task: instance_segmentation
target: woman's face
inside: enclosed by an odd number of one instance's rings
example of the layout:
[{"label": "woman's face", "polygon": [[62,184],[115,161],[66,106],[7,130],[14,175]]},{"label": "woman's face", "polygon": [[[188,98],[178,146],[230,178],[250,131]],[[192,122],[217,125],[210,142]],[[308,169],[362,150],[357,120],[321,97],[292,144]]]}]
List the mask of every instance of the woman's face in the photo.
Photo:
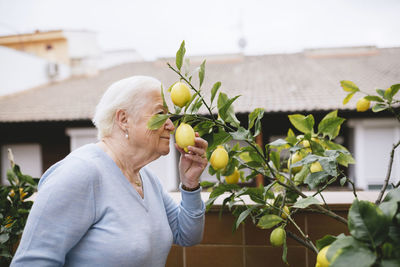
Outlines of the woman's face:
[{"label": "woman's face", "polygon": [[167,112],[164,107],[162,98],[159,90],[153,90],[143,95],[143,101],[146,102],[142,109],[137,112],[136,116],[128,116],[129,130],[129,142],[134,145],[135,148],[139,148],[151,157],[157,158],[160,156],[168,154],[170,149],[169,145],[171,132],[174,130],[174,126],[171,120],[169,118],[158,130],[149,130],[147,127],[147,123],[152,116],[156,114],[164,114]]}]

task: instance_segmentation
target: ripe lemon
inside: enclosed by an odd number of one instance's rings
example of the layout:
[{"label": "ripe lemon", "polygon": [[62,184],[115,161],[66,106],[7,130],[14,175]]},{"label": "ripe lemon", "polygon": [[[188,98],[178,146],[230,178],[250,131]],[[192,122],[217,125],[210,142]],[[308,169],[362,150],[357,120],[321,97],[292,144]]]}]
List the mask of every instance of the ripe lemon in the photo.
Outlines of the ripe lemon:
[{"label": "ripe lemon", "polygon": [[326,254],[330,246],[326,246],[321,250],[320,250],[317,256],[317,258],[316,267],[318,266],[321,267],[329,267],[329,263],[330,264],[326,257]]},{"label": "ripe lemon", "polygon": [[280,246],[284,243],[284,241],[286,238],[286,233],[284,229],[280,227],[277,227],[279,228],[275,228],[271,233],[270,238],[271,245],[275,247]]},{"label": "ripe lemon", "polygon": [[304,148],[309,148],[310,146],[310,142],[308,140],[304,140],[300,143],[302,144]]},{"label": "ripe lemon", "polygon": [[173,103],[177,106],[182,108],[182,107],[186,105],[186,104],[191,98],[191,96],[189,88],[186,84],[181,82],[176,82],[178,83],[175,83],[171,90],[171,99]]},{"label": "ripe lemon", "polygon": [[239,180],[240,176],[240,174],[237,168],[236,166],[234,172],[230,175],[225,177],[225,180],[227,184],[237,184]]},{"label": "ripe lemon", "polygon": [[181,123],[177,129],[175,135],[176,142],[179,147],[185,150],[185,152],[188,152],[187,146],[194,146],[195,142],[195,133],[193,129],[190,125],[185,123]]},{"label": "ripe lemon", "polygon": [[313,173],[322,171],[323,169],[321,165],[318,161],[314,162],[313,162],[310,167],[310,172]]},{"label": "ripe lemon", "polygon": [[285,211],[281,213],[281,217],[284,219],[287,219],[288,215],[287,217],[287,214],[290,214],[289,208],[285,205],[283,208],[283,211]]},{"label": "ripe lemon", "polygon": [[219,145],[213,152],[210,158],[210,163],[212,167],[216,170],[219,170],[225,168],[228,163],[229,159],[228,153],[222,145]]},{"label": "ripe lemon", "polygon": [[356,108],[358,112],[364,112],[368,110],[370,106],[370,101],[364,98],[362,98],[358,100],[356,104]]},{"label": "ripe lemon", "polygon": [[[292,158],[289,158],[287,165],[288,169],[290,169],[290,164],[293,164],[301,160],[302,158],[302,157],[298,150],[297,152],[294,153],[291,157]],[[303,166],[299,166],[297,167],[293,167],[292,169],[292,173],[294,174],[300,171],[302,167]]]}]

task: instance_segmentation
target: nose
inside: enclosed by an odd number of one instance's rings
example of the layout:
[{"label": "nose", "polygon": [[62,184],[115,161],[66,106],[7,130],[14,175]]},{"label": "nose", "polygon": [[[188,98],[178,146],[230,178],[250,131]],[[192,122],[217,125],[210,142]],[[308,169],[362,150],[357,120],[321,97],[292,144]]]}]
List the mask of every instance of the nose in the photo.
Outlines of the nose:
[{"label": "nose", "polygon": [[175,128],[173,122],[168,118],[165,124],[164,128],[167,130],[172,132],[172,130],[173,132]]}]

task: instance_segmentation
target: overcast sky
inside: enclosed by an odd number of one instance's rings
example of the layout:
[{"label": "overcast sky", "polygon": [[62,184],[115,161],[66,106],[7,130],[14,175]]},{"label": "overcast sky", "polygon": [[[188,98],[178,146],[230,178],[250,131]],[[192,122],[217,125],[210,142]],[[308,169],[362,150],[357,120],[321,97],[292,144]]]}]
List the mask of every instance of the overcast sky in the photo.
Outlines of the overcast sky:
[{"label": "overcast sky", "polygon": [[103,50],[126,49],[136,49],[144,58],[149,59],[165,56],[173,56],[182,40],[186,40],[188,52],[193,55],[199,55],[240,52],[237,40],[244,38],[247,44],[243,52],[247,54],[258,54],[295,52],[309,48],[372,45],[380,47],[400,46],[400,0],[228,0],[140,0],[30,0],[0,0],[0,35],[23,33],[41,30],[63,29],[68,30],[91,30],[97,32],[100,46]]}]

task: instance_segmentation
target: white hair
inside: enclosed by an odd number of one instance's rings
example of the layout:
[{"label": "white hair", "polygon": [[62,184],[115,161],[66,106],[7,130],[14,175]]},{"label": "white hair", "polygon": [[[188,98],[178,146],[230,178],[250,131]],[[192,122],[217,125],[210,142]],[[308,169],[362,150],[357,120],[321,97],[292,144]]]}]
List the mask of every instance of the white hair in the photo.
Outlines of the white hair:
[{"label": "white hair", "polygon": [[119,109],[126,109],[129,114],[134,115],[148,102],[141,96],[153,90],[160,90],[161,86],[161,82],[154,78],[147,76],[133,76],[118,81],[114,83],[106,90],[96,108],[94,116],[92,120],[98,131],[98,139],[100,140],[104,137],[110,136],[114,125],[116,111]]}]

